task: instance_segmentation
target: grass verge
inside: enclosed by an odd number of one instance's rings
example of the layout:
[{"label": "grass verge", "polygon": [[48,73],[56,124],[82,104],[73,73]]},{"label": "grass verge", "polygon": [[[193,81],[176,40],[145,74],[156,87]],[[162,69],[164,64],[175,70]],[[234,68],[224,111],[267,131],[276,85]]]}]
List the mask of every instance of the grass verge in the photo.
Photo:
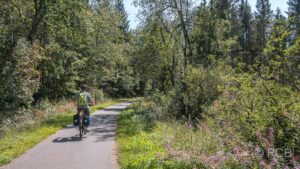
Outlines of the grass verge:
[{"label": "grass verge", "polygon": [[[227,123],[219,123],[217,118],[210,119],[208,118],[201,122],[195,127],[188,121],[181,121],[163,116],[161,116],[164,110],[155,103],[149,100],[145,100],[140,103],[131,105],[128,109],[122,112],[118,119],[117,128],[118,158],[121,169],[192,169],[216,168],[225,169],[244,169],[251,168],[255,169],[262,168],[299,168],[298,156],[294,157],[294,162],[289,162],[288,167],[283,160],[270,163],[265,163],[265,159],[257,154],[257,150],[262,151],[256,143],[250,142],[246,142],[234,126],[230,125],[230,121],[224,121]],[[268,135],[262,135],[263,139],[268,141],[271,137]],[[270,145],[269,141],[265,143]]]},{"label": "grass verge", "polygon": [[[21,130],[15,130],[13,129],[8,132],[2,137],[0,139],[0,167],[8,163],[22,154],[30,148],[34,146],[50,135],[54,134],[60,129],[73,122],[72,121],[72,117],[74,113],[68,111],[68,113],[56,115],[54,118],[46,120],[43,122],[38,124],[34,124],[26,129]],[[119,99],[117,100],[112,100],[106,101],[98,105],[91,107],[91,111],[94,112],[94,111],[104,109],[104,108],[120,102],[126,101],[126,99]]]},{"label": "grass verge", "polygon": [[122,112],[118,119],[117,126],[117,134],[118,154],[118,158],[121,169],[150,169],[154,168],[159,169],[171,169],[194,168],[194,167],[199,168],[203,167],[201,163],[195,162],[191,163],[187,163],[186,160],[192,160],[182,151],[177,151],[172,147],[169,146],[165,129],[166,129],[165,124],[160,122],[155,121],[151,114],[148,114],[147,110],[139,108],[139,104],[134,104],[126,110]]}]

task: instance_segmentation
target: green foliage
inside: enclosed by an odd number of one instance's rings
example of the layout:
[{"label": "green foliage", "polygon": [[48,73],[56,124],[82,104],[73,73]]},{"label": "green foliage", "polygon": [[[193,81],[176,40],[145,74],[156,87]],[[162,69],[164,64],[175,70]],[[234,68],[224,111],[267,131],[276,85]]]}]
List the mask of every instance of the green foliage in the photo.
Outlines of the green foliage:
[{"label": "green foliage", "polygon": [[289,76],[287,73],[289,68],[287,64],[288,61],[286,57],[286,48],[287,38],[289,37],[290,33],[287,28],[287,24],[284,18],[280,17],[281,14],[279,10],[278,17],[277,21],[276,19],[275,21],[271,31],[270,38],[265,49],[264,48],[265,57],[260,61],[268,67],[264,70],[266,75],[275,76],[274,78],[280,81],[280,80]]},{"label": "green foliage", "polygon": [[[239,141],[239,143],[247,142],[249,144],[258,145],[266,151],[271,148],[284,148],[293,150],[295,155],[299,154],[299,148],[298,144],[299,133],[297,129],[299,114],[297,115],[298,110],[299,95],[292,90],[291,88],[280,85],[272,81],[266,81],[248,74],[242,74],[228,81],[225,87],[224,94],[211,105],[207,110],[207,119],[214,122],[212,127],[221,129],[220,134],[222,131],[224,137],[238,136],[243,141]],[[284,166],[290,159],[288,156],[284,160],[277,156],[268,158],[276,158],[277,161],[282,161],[272,165]],[[236,143],[232,143],[233,146]]]},{"label": "green foliage", "polygon": [[299,18],[300,10],[300,2],[296,0],[288,0],[288,2],[287,2],[289,6],[288,10],[288,14],[290,19],[289,18],[290,24],[290,26],[292,30],[293,34],[292,38],[294,41],[297,36],[299,37],[300,29],[300,16]]},{"label": "green foliage", "polygon": [[223,19],[219,19],[216,11],[211,11],[211,6],[202,6],[198,8],[197,13],[195,19],[195,23],[192,35],[192,40],[194,47],[194,52],[193,59],[192,63],[197,64],[202,64],[207,65],[211,64],[215,60],[211,60],[211,56],[216,57],[215,59],[222,59],[228,57],[235,51],[239,50],[239,45],[237,42],[236,37],[228,37],[231,31],[232,26],[229,20]]},{"label": "green foliage", "polygon": [[284,17],[278,9],[276,16],[276,19],[270,33],[270,37],[266,47],[264,50],[264,54],[262,58],[258,59],[259,68],[261,73],[261,76],[267,79],[273,79],[283,84],[287,84],[291,86],[297,90],[299,90],[298,84],[299,82],[298,71],[299,73],[299,60],[295,55],[299,50],[299,45],[297,39],[292,46],[287,47],[288,41],[289,36],[290,38],[291,32],[288,28],[288,24]]},{"label": "green foliage", "polygon": [[166,106],[168,114],[179,119],[183,118],[193,120],[202,118],[203,107],[211,104],[213,100],[217,98],[220,93],[220,89],[219,89],[221,82],[218,72],[214,71],[210,71],[203,68],[189,67],[186,71],[187,75],[183,78],[183,82],[184,88],[182,89],[176,89],[168,93],[168,95],[165,99],[163,96],[160,97],[164,99],[153,100],[158,104],[162,106]]},{"label": "green foliage", "polygon": [[[211,104],[206,104],[202,106],[201,114],[202,118],[200,121],[192,121],[188,118],[180,123],[169,116],[175,111],[169,110],[171,106],[176,107],[180,104],[170,102],[177,97],[174,95],[165,96],[155,92],[151,98],[154,102],[148,101],[141,104],[135,105],[129,110],[121,114],[119,121],[118,132],[121,157],[121,165],[125,168],[139,167],[150,168],[153,160],[156,161],[158,157],[154,157],[155,152],[159,152],[160,162],[156,167],[167,168],[164,164],[165,162],[176,168],[180,166],[178,163],[178,158],[182,160],[183,166],[196,165],[195,161],[202,163],[208,168],[256,168],[263,163],[270,167],[283,167],[290,162],[293,157],[275,156],[269,156],[268,158],[257,156],[255,147],[258,147],[266,151],[271,148],[292,149],[295,156],[299,153],[299,135],[298,128],[300,117],[298,111],[300,98],[298,94],[289,87],[281,85],[273,81],[264,80],[255,75],[244,73],[240,74],[236,74],[232,68],[221,66],[210,71],[217,71],[224,70],[219,75],[219,81],[221,81],[216,88],[218,95],[211,100]],[[138,147],[144,145],[139,141],[146,140],[151,140],[149,144],[154,145],[159,145],[161,149],[154,148],[150,150]],[[201,83],[194,86],[190,84],[190,90],[197,94],[203,93],[198,86],[204,85],[201,79]],[[196,75],[192,80],[200,79],[199,70],[195,69],[193,74]],[[200,95],[199,97],[187,102],[187,104],[191,104],[193,100],[199,101],[206,96]],[[205,82],[211,85],[208,81],[214,79],[214,76],[207,75]],[[146,154],[145,158],[139,158],[139,153]],[[273,163],[272,160],[278,161]],[[177,153],[182,154],[177,156]]]},{"label": "green foliage", "polygon": [[0,99],[1,109],[6,110],[11,110],[16,109],[20,107],[27,108],[29,107],[33,100],[32,95],[37,91],[39,83],[39,77],[40,75],[37,69],[42,53],[42,51],[37,44],[30,45],[25,39],[20,39],[17,44],[13,52],[11,61],[7,61],[5,67],[3,67],[1,74],[1,80],[0,78],[1,83],[0,90],[1,97]]},{"label": "green foliage", "polygon": [[[135,0],[134,4],[140,8],[139,18],[143,21],[135,31],[129,31],[127,16],[122,0],[87,1],[83,0],[54,1],[40,0],[32,1],[18,0],[0,1],[0,52],[0,86],[1,124],[8,125],[27,121],[29,126],[34,126],[35,108],[43,109],[42,119],[55,119],[52,101],[72,97],[77,91],[79,85],[86,84],[97,101],[102,101],[105,95],[116,97],[128,97],[138,95],[147,95],[151,101],[146,105],[142,105],[122,114],[119,121],[124,128],[119,130],[124,161],[120,162],[125,168],[186,168],[198,167],[225,168],[260,168],[274,167],[269,158],[257,158],[251,153],[243,160],[240,152],[222,160],[224,154],[218,154],[219,151],[233,151],[235,144],[245,152],[253,149],[249,144],[260,146],[265,150],[270,147],[294,149],[299,155],[299,114],[298,97],[295,91],[300,91],[299,28],[299,1],[289,0],[288,21],[278,9],[274,19],[269,0],[257,0],[256,11],[253,16],[248,0],[224,0],[204,1],[198,4],[190,0],[153,1]],[[164,137],[162,130],[171,126],[169,136],[178,140],[170,139],[172,146],[165,149],[164,140],[158,140]],[[191,158],[179,161],[174,154],[178,149]],[[156,125],[157,119],[176,122]],[[275,158],[282,164],[291,159]],[[100,109],[104,106],[95,106],[93,110]],[[164,154],[160,157],[156,156],[157,152]],[[205,162],[205,166],[194,161]],[[215,155],[219,162],[210,156]],[[135,144],[126,147],[131,142]],[[144,159],[143,152],[147,152]]]},{"label": "green foliage", "polygon": [[267,40],[267,30],[271,23],[273,12],[271,9],[271,2],[270,4],[269,0],[257,0],[256,7],[257,11],[255,13],[255,17],[257,21],[256,25],[257,27],[257,35],[256,33],[257,43],[258,48],[261,52],[266,46]]},{"label": "green foliage", "polygon": [[296,57],[300,55],[300,38],[298,37],[293,45],[286,50],[286,54],[288,62],[289,70],[290,71],[289,74],[290,74],[289,81],[292,86],[298,90],[299,90],[300,77],[298,72],[300,71],[300,66],[299,68],[300,61],[299,57]]},{"label": "green foliage", "polygon": [[120,162],[121,168],[128,169],[139,168],[144,169],[148,168],[171,169],[189,168],[197,166],[204,166],[200,163],[195,162],[194,164],[190,164],[180,159],[177,161],[171,159],[165,147],[167,143],[164,137],[166,133],[160,128],[150,121],[157,119],[148,115],[153,113],[153,106],[151,109],[151,105],[143,104],[135,104],[129,109],[122,112],[118,120],[117,136],[118,147],[120,154]]},{"label": "green foliage", "polygon": [[[128,23],[122,0],[115,4],[111,1],[106,1],[106,6],[100,2],[91,3],[82,0],[78,0],[50,2],[44,0],[32,1],[13,1],[1,1],[0,4],[2,13],[0,15],[1,26],[0,27],[0,74],[0,95],[1,113],[7,110],[18,109],[27,108],[41,100],[47,98],[52,101],[65,97],[69,98],[77,92],[78,88],[81,84],[86,84],[92,88],[97,90],[102,88],[104,83],[111,83],[113,90],[107,93],[112,96],[129,96],[134,95],[137,83],[133,76],[133,70],[129,64],[130,57],[130,48],[128,48],[130,39],[130,33],[128,29]],[[121,24],[124,28],[120,29]],[[117,5],[114,9],[113,5]]]},{"label": "green foliage", "polygon": [[[292,144],[296,141],[299,134],[296,130],[297,122],[291,119],[295,119],[300,118],[296,115],[298,104],[299,96],[288,87],[284,87],[273,82],[257,79],[250,75],[244,74],[235,79],[233,79],[226,83],[229,84],[224,91],[224,95],[219,99],[215,101],[209,115],[217,122],[218,120],[221,122],[225,119],[232,122],[229,126],[233,126],[246,138],[252,139],[257,137],[257,132],[265,133],[271,126],[276,132],[275,138],[275,144],[279,147],[288,147],[298,151],[296,146]],[[279,137],[280,134],[283,130],[286,135],[292,134],[292,137],[285,136]],[[288,120],[290,124],[286,123]]]}]

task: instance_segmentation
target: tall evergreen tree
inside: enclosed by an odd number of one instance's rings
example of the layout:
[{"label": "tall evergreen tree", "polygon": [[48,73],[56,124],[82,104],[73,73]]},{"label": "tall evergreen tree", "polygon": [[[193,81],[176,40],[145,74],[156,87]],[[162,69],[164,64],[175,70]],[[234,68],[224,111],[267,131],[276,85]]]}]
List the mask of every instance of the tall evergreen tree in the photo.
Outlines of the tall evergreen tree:
[{"label": "tall evergreen tree", "polygon": [[223,19],[227,19],[230,17],[228,16],[231,2],[231,0],[214,0],[213,3],[213,5],[217,14],[218,18]]},{"label": "tall evergreen tree", "polygon": [[119,13],[121,18],[120,23],[120,28],[128,41],[129,31],[129,26],[128,15],[125,9],[123,0],[116,0],[115,4],[115,8]]},{"label": "tall evergreen tree", "polygon": [[265,48],[267,40],[267,33],[270,26],[271,21],[273,13],[273,12],[271,9],[271,5],[269,1],[270,0],[257,0],[256,6],[256,10],[255,15],[257,27],[257,43],[259,51],[261,51]]},{"label": "tall evergreen tree", "polygon": [[299,36],[300,32],[300,1],[298,0],[289,0],[288,3],[289,7],[288,9],[288,13],[290,24],[290,26],[293,32],[292,37],[292,39],[296,39],[296,36]]},{"label": "tall evergreen tree", "polygon": [[279,8],[276,11],[275,19],[272,25],[272,28],[270,32],[270,37],[267,43],[267,45],[264,51],[264,55],[267,57],[263,58],[263,63],[266,67],[263,69],[267,76],[271,77],[271,78],[283,83],[287,83],[293,86],[297,89],[298,89],[296,82],[297,81],[295,76],[296,72],[293,70],[296,70],[295,67],[294,63],[299,63],[299,60],[295,58],[288,58],[287,53],[287,42],[289,35],[290,37],[290,31],[286,28],[288,28],[288,25],[286,19],[282,14]]},{"label": "tall evergreen tree", "polygon": [[252,14],[251,13],[251,8],[249,4],[248,5],[248,0],[243,0],[241,1],[240,12],[241,22],[243,31],[242,35],[242,39],[241,42],[243,50],[246,51],[249,49],[250,34]]},{"label": "tall evergreen tree", "polygon": [[241,31],[240,15],[239,8],[239,1],[241,0],[230,0],[230,4],[228,5],[230,5],[228,11],[228,18],[230,22],[231,27],[230,34],[231,37],[239,36],[239,35]]},{"label": "tall evergreen tree", "polygon": [[256,54],[254,49],[255,45],[252,40],[256,37],[254,36],[253,35],[254,31],[253,30],[253,16],[251,11],[251,7],[247,0],[241,0],[240,9],[239,7],[240,12],[239,14],[241,25],[241,29],[242,31],[240,35],[239,41],[242,48],[242,56],[245,62],[249,64],[252,64],[254,61]]}]

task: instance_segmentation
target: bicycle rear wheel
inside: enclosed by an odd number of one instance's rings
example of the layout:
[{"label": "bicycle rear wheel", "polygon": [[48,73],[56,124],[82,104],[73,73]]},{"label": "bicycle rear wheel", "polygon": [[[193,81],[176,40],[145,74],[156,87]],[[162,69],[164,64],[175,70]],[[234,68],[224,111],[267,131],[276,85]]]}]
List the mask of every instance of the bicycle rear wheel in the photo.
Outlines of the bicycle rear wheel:
[{"label": "bicycle rear wheel", "polygon": [[79,127],[79,134],[81,140],[83,136],[83,128],[81,124]]}]

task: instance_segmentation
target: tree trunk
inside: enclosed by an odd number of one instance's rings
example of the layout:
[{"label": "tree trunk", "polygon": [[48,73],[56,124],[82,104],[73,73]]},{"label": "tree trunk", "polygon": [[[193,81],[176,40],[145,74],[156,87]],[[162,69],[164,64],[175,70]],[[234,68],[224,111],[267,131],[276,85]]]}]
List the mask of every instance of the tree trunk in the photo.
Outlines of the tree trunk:
[{"label": "tree trunk", "polygon": [[46,13],[47,7],[47,0],[40,0],[38,3],[38,0],[34,0],[35,10],[35,14],[33,19],[32,22],[31,28],[29,32],[27,37],[30,42],[33,43],[34,41],[34,37],[37,31],[39,25]]}]

